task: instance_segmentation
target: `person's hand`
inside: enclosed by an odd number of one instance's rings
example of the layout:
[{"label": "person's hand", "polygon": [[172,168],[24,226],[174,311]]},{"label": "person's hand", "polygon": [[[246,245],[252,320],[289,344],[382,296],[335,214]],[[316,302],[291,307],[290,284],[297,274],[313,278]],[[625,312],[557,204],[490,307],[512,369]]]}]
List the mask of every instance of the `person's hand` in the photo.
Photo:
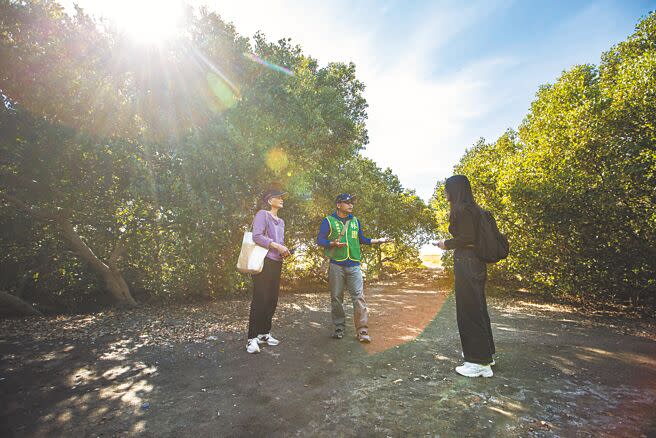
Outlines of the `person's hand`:
[{"label": "person's hand", "polygon": [[372,242],[374,244],[380,244],[389,242],[391,239],[384,237],[383,238],[373,239]]},{"label": "person's hand", "polygon": [[331,246],[334,247],[341,248],[347,246],[347,243],[343,242],[335,241],[331,241]]},{"label": "person's hand", "polygon": [[439,240],[436,244],[438,247],[439,248],[443,250],[447,250],[447,249],[445,245],[444,240]]},{"label": "person's hand", "polygon": [[291,254],[290,250],[285,246],[274,242],[272,242],[270,246],[274,249],[278,251],[283,258],[288,258]]}]

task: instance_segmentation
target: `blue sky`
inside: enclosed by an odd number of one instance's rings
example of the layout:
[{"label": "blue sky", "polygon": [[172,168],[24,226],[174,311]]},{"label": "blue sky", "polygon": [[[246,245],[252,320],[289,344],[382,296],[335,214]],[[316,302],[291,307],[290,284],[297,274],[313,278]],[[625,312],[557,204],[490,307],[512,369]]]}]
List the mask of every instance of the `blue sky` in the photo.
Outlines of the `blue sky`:
[{"label": "blue sky", "polygon": [[[322,64],[332,61],[355,62],[358,76],[367,85],[369,144],[363,153],[384,168],[391,167],[405,187],[414,189],[426,200],[430,197],[437,180],[447,178],[465,150],[482,136],[492,142],[508,128],[518,128],[539,86],[556,80],[563,70],[580,63],[598,63],[601,53],[630,35],[639,19],[656,8],[656,0],[548,1],[493,0],[489,1],[346,1],[230,1],[190,0],[193,5],[206,5],[233,23],[241,34],[251,36],[260,29],[271,39],[290,37]],[[78,0],[89,12],[118,17],[134,14],[133,2],[121,0],[109,1]],[[159,0],[156,7],[161,11],[177,0]]]}]

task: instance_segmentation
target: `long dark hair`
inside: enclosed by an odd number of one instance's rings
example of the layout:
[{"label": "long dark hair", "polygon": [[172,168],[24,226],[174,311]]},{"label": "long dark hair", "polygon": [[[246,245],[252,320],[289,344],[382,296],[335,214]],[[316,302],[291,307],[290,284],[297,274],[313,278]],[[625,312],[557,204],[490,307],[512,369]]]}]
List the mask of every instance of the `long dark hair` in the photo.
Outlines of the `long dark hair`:
[{"label": "long dark hair", "polygon": [[450,212],[449,219],[450,223],[453,223],[455,218],[467,208],[478,207],[473,196],[470,182],[466,176],[462,175],[455,175],[448,178],[445,183],[445,189],[448,194],[448,197],[450,205]]}]

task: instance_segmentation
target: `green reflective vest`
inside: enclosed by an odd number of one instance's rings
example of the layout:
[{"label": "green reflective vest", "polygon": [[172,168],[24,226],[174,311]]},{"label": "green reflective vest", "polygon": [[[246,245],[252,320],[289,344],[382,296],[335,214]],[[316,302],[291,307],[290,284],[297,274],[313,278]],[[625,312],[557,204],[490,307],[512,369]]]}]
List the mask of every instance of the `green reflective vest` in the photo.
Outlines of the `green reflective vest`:
[{"label": "green reflective vest", "polygon": [[[342,248],[334,247],[329,247],[324,250],[325,255],[335,261],[343,261],[347,259],[358,262],[361,260],[360,244],[359,239],[359,222],[355,216],[349,221],[349,228],[341,237],[340,242],[344,242],[348,245]],[[337,239],[341,233],[344,226],[342,222],[330,214],[326,218],[330,225],[330,232],[328,236],[328,240],[332,241]]]}]

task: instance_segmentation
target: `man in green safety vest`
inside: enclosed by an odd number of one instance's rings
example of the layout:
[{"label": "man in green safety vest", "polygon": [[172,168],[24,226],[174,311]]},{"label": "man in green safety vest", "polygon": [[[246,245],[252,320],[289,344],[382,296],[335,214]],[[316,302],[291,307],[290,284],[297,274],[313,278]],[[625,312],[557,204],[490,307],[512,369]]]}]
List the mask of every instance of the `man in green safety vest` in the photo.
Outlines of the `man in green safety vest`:
[{"label": "man in green safety vest", "polygon": [[387,242],[387,238],[371,239],[364,236],[360,222],[352,213],[356,197],[349,194],[344,193],[336,196],[336,211],[323,219],[317,238],[317,243],[324,248],[324,253],[330,260],[329,275],[329,286],[331,293],[331,313],[334,326],[333,339],[343,339],[345,329],[345,314],[343,306],[344,287],[349,291],[354,306],[354,323],[357,337],[360,342],[367,343],[372,342],[368,332],[368,312],[363,290],[363,279],[360,267],[361,253],[360,244],[377,244]]}]

